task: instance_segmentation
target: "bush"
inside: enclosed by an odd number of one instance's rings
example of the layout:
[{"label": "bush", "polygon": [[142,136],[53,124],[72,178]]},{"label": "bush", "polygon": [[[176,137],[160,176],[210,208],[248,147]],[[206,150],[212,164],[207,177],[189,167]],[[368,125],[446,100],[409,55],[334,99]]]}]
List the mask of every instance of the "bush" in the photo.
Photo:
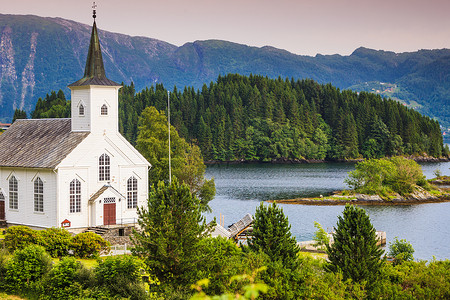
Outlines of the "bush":
[{"label": "bush", "polygon": [[428,184],[423,174],[420,165],[414,161],[400,156],[387,159],[371,159],[363,161],[357,164],[354,171],[349,172],[349,176],[344,181],[348,186],[361,193],[370,194],[377,194],[381,196],[387,196],[390,192],[395,192],[402,195],[407,195],[413,192],[417,186],[421,186],[427,189],[429,188]]},{"label": "bush", "polygon": [[105,241],[102,237],[94,233],[90,232],[81,233],[72,238],[70,249],[74,251],[74,256],[81,258],[95,257],[99,255],[101,251],[109,251],[110,247],[109,242]]},{"label": "bush", "polygon": [[330,243],[330,239],[327,232],[324,230],[320,223],[319,223],[315,221],[314,223],[314,227],[318,228],[317,229],[315,232],[313,240],[315,241],[314,246],[319,250],[325,250],[327,245]]},{"label": "bush", "polygon": [[394,266],[395,265],[399,264],[405,261],[411,261],[415,258],[413,258],[413,254],[415,251],[410,243],[403,239],[399,241],[397,237],[395,237],[395,240],[391,243],[389,243],[389,255],[395,258],[394,262]]},{"label": "bush", "polygon": [[15,251],[12,258],[7,265],[6,276],[6,281],[7,289],[12,292],[23,292],[23,289],[28,289],[33,286],[34,283],[40,280],[43,276],[49,272],[52,262],[50,257],[42,246],[35,245],[31,245],[20,250]]},{"label": "bush", "polygon": [[9,254],[7,250],[5,249],[0,249],[0,290],[2,290],[5,283],[6,283],[5,279],[6,271],[7,271],[8,255]]},{"label": "bush", "polygon": [[26,226],[20,226],[15,226],[9,227],[6,231],[4,242],[5,246],[11,253],[17,250],[23,249],[28,246],[34,244],[41,244],[41,238],[37,231],[33,230]]},{"label": "bush", "polygon": [[98,284],[102,285],[111,292],[112,295],[118,295],[122,297],[133,299],[145,299],[146,297],[144,286],[141,282],[141,277],[140,270],[142,265],[135,257],[126,255],[124,256],[112,256],[108,257],[104,260],[98,260],[98,265],[95,269],[95,274]]},{"label": "bush", "polygon": [[45,230],[39,231],[41,237],[41,241],[47,252],[53,257],[59,257],[66,256],[68,253],[72,238],[72,235],[68,231],[63,228],[49,228]]},{"label": "bush", "polygon": [[82,267],[81,263],[76,261],[74,257],[65,257],[51,270],[47,279],[44,283],[45,287],[45,293],[42,298],[58,300],[61,299],[79,299],[83,292],[83,288],[82,284],[78,281],[78,274],[83,267]]}]

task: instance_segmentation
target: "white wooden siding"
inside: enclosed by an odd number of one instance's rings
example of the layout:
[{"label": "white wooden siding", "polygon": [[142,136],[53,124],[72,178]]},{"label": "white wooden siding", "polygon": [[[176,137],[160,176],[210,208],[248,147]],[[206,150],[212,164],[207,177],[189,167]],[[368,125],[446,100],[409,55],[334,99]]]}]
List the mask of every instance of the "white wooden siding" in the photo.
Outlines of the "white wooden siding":
[{"label": "white wooden siding", "polygon": [[[0,186],[5,193],[6,202],[5,205],[5,214],[7,222],[13,224],[20,224],[37,227],[50,227],[59,226],[56,222],[56,175],[52,170],[42,169],[7,168],[2,168],[0,175]],[[44,194],[43,199],[44,212],[34,212],[34,180],[38,175],[43,182],[43,190]],[[18,210],[9,209],[9,183],[8,179],[12,172],[18,181]]]}]

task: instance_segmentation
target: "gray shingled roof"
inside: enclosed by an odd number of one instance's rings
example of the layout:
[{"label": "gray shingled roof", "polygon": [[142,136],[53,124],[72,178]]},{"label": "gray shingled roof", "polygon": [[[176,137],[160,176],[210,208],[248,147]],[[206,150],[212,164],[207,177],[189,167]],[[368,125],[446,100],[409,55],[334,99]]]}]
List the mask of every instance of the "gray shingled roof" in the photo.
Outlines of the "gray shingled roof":
[{"label": "gray shingled roof", "polygon": [[81,141],[89,135],[89,132],[71,132],[71,119],[43,119],[35,120],[19,119],[14,122],[11,127],[0,136],[0,166],[7,167],[46,168],[54,169]]}]

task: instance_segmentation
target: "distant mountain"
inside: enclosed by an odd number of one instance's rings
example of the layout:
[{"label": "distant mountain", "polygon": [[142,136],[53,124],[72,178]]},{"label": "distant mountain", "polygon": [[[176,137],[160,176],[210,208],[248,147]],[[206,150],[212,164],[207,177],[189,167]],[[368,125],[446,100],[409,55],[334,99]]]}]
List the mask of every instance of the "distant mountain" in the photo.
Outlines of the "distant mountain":
[{"label": "distant mountain", "polygon": [[[286,77],[298,79],[311,78],[321,83],[330,83],[342,89],[364,90],[366,84],[388,84],[396,87],[397,91],[395,98],[416,106],[418,110],[430,116],[439,118],[440,123],[450,127],[450,49],[432,50],[424,50],[408,53],[398,53],[358,48],[350,56],[332,55],[301,56],[271,47],[254,47],[218,40],[196,41],[179,47],[159,40],[143,37],[133,37],[121,34],[101,31],[101,19],[98,24],[107,76],[114,81],[129,83],[133,81],[137,90],[156,83],[163,83],[166,88],[190,86],[197,88],[216,80],[218,76],[230,73],[238,73],[243,75],[258,74],[271,78]],[[90,34],[91,26],[59,18],[46,18],[28,15],[0,15],[0,121],[10,121],[14,108],[21,108],[29,112],[33,109],[38,98],[53,90],[63,89],[68,95],[67,85],[81,78],[83,74]]]}]

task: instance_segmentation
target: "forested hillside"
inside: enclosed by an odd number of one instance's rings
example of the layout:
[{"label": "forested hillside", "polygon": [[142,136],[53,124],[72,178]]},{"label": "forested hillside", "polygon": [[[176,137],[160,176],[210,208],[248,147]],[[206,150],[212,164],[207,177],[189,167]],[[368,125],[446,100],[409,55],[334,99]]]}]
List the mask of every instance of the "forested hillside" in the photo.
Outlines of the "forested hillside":
[{"label": "forested hillside", "polygon": [[[175,88],[171,93],[171,122],[178,130],[181,136],[194,143],[198,143],[205,160],[230,161],[251,161],[320,160],[327,159],[331,160],[380,157],[404,154],[426,154],[437,157],[448,154],[448,149],[444,149],[438,122],[427,117],[392,100],[386,100],[377,95],[364,92],[341,91],[329,84],[323,86],[312,80],[272,79],[261,76],[221,75],[216,82],[203,86],[201,90],[196,90],[192,87],[187,87],[182,91]],[[134,85],[125,86],[120,90],[119,107],[119,129],[131,143],[135,144],[138,131],[138,118],[146,106],[154,106],[159,110],[167,111],[167,90],[159,84],[136,93]],[[60,91],[51,93],[44,100],[40,99],[32,116],[33,118],[67,116],[70,109]]]},{"label": "forested hillside", "polygon": [[[315,159],[348,159],[362,157],[370,158],[406,154],[419,154],[426,153],[432,156],[441,156],[444,150],[438,122],[409,109],[395,101],[383,99],[379,96],[363,92],[359,94],[348,90],[342,91],[329,84],[321,85],[311,80],[270,79],[262,76],[227,75],[219,77],[216,83],[203,86],[201,90],[186,88],[182,91],[175,89],[171,95],[171,117],[172,123],[186,139],[198,143],[205,159],[222,161],[233,160],[258,161]],[[154,106],[161,110],[166,110],[167,96],[162,84],[134,94],[133,86],[123,88],[121,93],[120,110],[120,129],[128,140],[134,142],[137,132],[137,117],[145,106]]]},{"label": "forested hillside", "polygon": [[[234,74],[248,75],[253,74],[261,75],[276,79],[280,76],[299,79],[310,78],[320,83],[329,83],[341,89],[345,89],[374,81],[398,85],[401,92],[399,99],[409,104],[418,102],[417,109],[431,117],[438,117],[442,125],[450,128],[450,49],[424,50],[408,53],[398,53],[358,48],[350,56],[332,55],[301,56],[271,47],[255,47],[219,40],[193,41],[179,47],[162,41],[144,37],[133,37],[102,30],[101,17],[97,22],[107,77],[117,82],[129,84],[133,81],[138,91],[154,84],[161,83],[168,88],[190,86],[200,89],[203,84],[216,80],[219,75]],[[0,122],[10,122],[15,108],[23,109],[29,114],[33,109],[38,98],[49,91],[61,89],[68,95],[67,85],[81,78],[83,74],[90,34],[91,26],[58,18],[45,18],[34,16],[0,15]]]}]

